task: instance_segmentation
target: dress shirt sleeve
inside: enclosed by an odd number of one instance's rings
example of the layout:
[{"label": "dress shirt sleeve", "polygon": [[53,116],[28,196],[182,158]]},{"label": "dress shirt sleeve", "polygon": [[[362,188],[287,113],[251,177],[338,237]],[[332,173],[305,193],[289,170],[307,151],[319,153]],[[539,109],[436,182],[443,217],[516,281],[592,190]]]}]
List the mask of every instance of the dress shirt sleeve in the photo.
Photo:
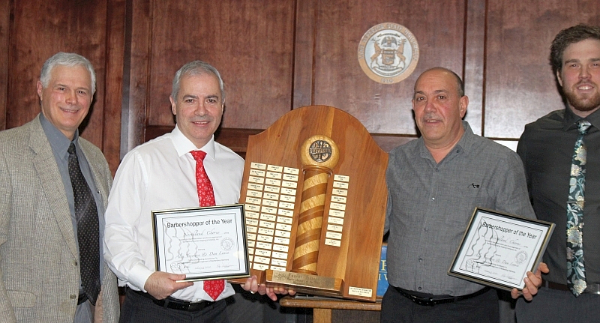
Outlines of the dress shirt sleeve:
[{"label": "dress shirt sleeve", "polygon": [[505,162],[499,162],[499,167],[505,168],[497,174],[495,180],[499,184],[496,202],[496,207],[498,210],[532,219],[536,219],[529,197],[523,164],[519,156],[513,152],[507,156]]},{"label": "dress shirt sleeve", "polygon": [[106,220],[106,225],[104,241],[104,256],[109,266],[119,278],[135,288],[145,291],[144,286],[147,279],[154,271],[147,268],[144,264],[143,256],[140,251],[140,246],[137,239],[138,235],[137,224],[139,223],[142,212],[142,204],[145,200],[147,180],[142,159],[133,151],[125,157],[118,169],[109,198],[105,216]]}]

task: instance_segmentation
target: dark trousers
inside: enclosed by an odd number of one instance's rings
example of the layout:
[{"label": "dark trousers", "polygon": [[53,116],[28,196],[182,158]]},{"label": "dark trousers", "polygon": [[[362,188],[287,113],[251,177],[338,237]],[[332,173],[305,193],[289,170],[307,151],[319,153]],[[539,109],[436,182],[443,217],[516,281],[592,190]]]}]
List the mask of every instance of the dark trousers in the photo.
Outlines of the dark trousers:
[{"label": "dark trousers", "polygon": [[600,295],[582,293],[579,297],[575,297],[571,292],[544,288],[540,288],[537,294],[530,303],[521,298],[517,301],[516,310],[517,323],[545,322],[543,323],[554,322],[573,322],[577,323],[600,322]]},{"label": "dark trousers", "polygon": [[233,296],[226,299],[227,306],[226,310],[230,323],[285,323],[289,321],[295,322],[295,308],[285,307],[281,307],[278,302],[271,301],[266,295],[252,294],[246,291],[238,284],[231,284],[236,292]]},{"label": "dark trousers", "polygon": [[225,312],[226,304],[225,300],[215,302],[201,310],[196,312],[165,308],[157,305],[150,299],[136,293],[127,288],[125,300],[122,306],[120,319],[119,323],[168,323],[172,322],[183,323],[187,322],[192,323],[202,323],[206,322],[215,323],[229,323],[226,311]]},{"label": "dark trousers", "polygon": [[381,319],[381,323],[403,322],[408,323],[417,323],[421,322],[426,323],[442,322],[481,323],[499,323],[499,308],[497,291],[493,289],[475,297],[454,302],[430,306],[418,305],[398,292],[394,287],[390,286],[384,295],[382,302]]}]

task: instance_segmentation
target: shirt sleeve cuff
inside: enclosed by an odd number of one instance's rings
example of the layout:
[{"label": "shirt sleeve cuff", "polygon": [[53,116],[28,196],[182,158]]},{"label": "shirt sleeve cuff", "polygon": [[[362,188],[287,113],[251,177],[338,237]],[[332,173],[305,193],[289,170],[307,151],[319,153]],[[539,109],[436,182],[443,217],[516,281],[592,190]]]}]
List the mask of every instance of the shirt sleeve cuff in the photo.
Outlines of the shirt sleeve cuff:
[{"label": "shirt sleeve cuff", "polygon": [[149,277],[154,271],[149,269],[144,266],[140,264],[135,265],[132,269],[131,269],[129,277],[129,282],[140,289],[141,291],[146,292],[147,292],[144,287],[146,282]]}]

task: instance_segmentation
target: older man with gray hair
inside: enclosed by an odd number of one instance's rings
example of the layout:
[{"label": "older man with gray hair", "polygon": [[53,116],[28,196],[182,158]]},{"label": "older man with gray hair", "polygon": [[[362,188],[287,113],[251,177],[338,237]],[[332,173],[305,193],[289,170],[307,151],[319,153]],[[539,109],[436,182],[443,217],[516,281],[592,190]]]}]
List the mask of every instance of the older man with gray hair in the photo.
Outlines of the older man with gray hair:
[{"label": "older man with gray hair", "polygon": [[81,55],[60,52],[48,59],[43,66],[37,89],[41,105],[41,113],[28,123],[20,127],[0,132],[0,276],[0,322],[118,322],[119,308],[116,278],[104,262],[101,242],[104,225],[104,213],[112,178],[106,159],[97,147],[79,136],[78,128],[88,114],[95,90],[95,74],[91,63]]},{"label": "older man with gray hair", "polygon": [[[155,270],[155,258],[151,211],[203,206],[233,204],[238,202],[240,195],[244,161],[239,155],[214,140],[214,134],[221,122],[224,110],[225,94],[222,80],[218,71],[210,64],[200,61],[193,61],[182,66],[174,77],[170,100],[173,113],[176,117],[176,125],[173,131],[135,148],[125,156],[115,176],[115,184],[111,192],[106,217],[105,256],[109,264],[126,287],[126,294],[121,322],[230,322],[226,309],[226,299],[235,294],[233,286],[222,280],[185,282],[186,275]],[[277,300],[275,292],[287,294],[286,290],[274,290],[258,284],[255,276],[245,282],[243,289],[270,295],[271,300]]]}]

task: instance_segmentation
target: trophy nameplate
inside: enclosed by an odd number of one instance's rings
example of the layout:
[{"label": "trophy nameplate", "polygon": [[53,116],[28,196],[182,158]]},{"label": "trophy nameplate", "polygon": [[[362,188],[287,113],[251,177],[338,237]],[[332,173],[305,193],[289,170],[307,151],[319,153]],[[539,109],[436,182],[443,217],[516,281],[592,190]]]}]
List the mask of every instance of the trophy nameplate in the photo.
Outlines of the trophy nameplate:
[{"label": "trophy nameplate", "polygon": [[377,144],[359,121],[344,111],[329,106],[310,106],[296,109],[283,116],[265,131],[249,137],[240,201],[245,207],[247,237],[251,273],[268,286],[286,286],[307,294],[371,301],[376,301],[378,273],[387,199],[387,189],[385,179],[388,156]]}]

